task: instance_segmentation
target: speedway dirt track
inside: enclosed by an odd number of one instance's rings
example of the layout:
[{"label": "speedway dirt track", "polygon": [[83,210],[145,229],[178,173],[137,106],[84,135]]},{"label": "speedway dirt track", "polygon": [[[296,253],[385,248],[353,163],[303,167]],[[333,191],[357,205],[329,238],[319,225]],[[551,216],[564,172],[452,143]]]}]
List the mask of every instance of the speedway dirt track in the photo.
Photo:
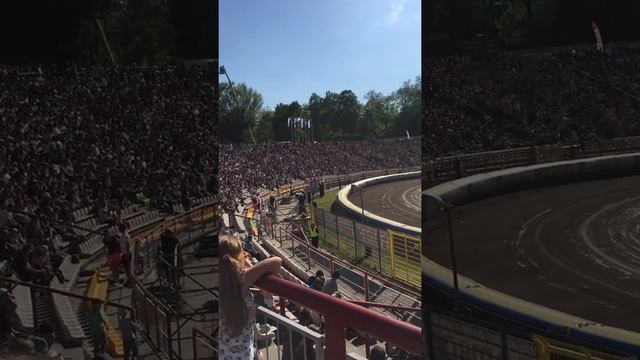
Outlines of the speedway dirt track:
[{"label": "speedway dirt track", "polygon": [[[608,325],[640,332],[638,313],[640,301],[640,176],[554,186],[508,194],[453,208],[454,229],[459,273],[484,285],[525,300]],[[425,253],[427,257],[450,268],[450,253],[445,218],[431,220],[423,229]]]},{"label": "speedway dirt track", "polygon": [[[363,194],[363,201],[365,210],[380,216],[408,225],[417,227],[421,227],[421,180],[418,178],[378,184],[365,187]],[[355,192],[347,198],[355,205],[360,207],[360,194]]]}]

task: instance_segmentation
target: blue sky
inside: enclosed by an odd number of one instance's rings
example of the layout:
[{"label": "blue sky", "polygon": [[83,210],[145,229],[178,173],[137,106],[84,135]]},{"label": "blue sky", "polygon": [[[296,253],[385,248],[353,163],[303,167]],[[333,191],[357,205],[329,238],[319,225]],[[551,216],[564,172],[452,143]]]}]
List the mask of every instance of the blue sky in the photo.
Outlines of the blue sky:
[{"label": "blue sky", "polygon": [[[420,74],[421,64],[421,5],[419,0],[327,0],[320,1],[302,0],[219,0],[220,23],[219,42],[220,64],[225,66],[232,81],[236,83],[245,83],[262,94],[265,107],[274,108],[277,103],[289,103],[295,100],[305,104],[314,91],[323,97],[326,91],[339,92],[346,89],[354,91],[360,101],[370,89],[388,94],[401,86],[404,80],[413,80]],[[218,80],[227,81],[223,74]]]}]

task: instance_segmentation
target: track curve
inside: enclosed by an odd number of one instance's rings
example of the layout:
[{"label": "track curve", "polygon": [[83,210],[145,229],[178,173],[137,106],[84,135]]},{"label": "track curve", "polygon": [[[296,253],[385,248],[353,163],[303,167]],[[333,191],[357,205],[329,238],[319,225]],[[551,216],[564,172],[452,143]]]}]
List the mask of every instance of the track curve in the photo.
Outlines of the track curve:
[{"label": "track curve", "polygon": [[[412,179],[389,182],[372,185],[365,188],[363,194],[363,198],[365,210],[388,219],[412,226],[421,227],[421,178]],[[355,192],[347,198],[355,205],[360,206],[360,194]]]},{"label": "track curve", "polygon": [[[640,186],[640,176],[606,180],[570,184],[536,189],[503,195],[462,206],[453,210],[454,226],[459,272],[483,285],[538,304],[608,325],[640,332],[640,324],[637,320],[637,310],[640,299]],[[450,253],[445,219],[433,219],[425,232],[425,252],[429,258],[445,266],[450,266]]]}]

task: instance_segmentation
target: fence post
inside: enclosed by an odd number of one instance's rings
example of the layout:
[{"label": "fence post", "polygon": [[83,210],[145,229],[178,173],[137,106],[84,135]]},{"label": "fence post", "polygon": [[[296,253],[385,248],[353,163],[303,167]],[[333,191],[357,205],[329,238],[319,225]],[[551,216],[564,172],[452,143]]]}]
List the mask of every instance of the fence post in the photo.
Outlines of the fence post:
[{"label": "fence post", "polygon": [[192,331],[192,346],[193,356],[194,360],[198,359],[197,340],[197,336],[198,336],[196,328],[193,328]]},{"label": "fence post", "polygon": [[379,265],[379,269],[380,273],[384,273],[383,272],[381,260],[381,253],[382,251],[381,246],[380,233],[380,229],[377,229],[377,235],[378,251]]},{"label": "fence post", "polygon": [[156,333],[156,339],[157,343],[156,344],[159,349],[161,342],[161,338],[160,331],[161,327],[159,319],[159,311],[161,311],[157,308],[156,307],[154,312],[155,314],[155,325],[157,326]]},{"label": "fence post", "polygon": [[37,309],[37,303],[38,291],[35,289],[31,288],[28,290],[30,290],[32,305],[33,322],[34,328],[34,333],[36,330],[37,332],[39,319]]},{"label": "fence post", "polygon": [[358,246],[357,239],[356,222],[354,221],[352,222],[353,226],[354,242],[355,255],[354,259],[354,263],[357,260],[358,256]]},{"label": "fence post", "polygon": [[325,353],[326,359],[346,359],[345,328],[334,316],[330,316],[325,319],[326,339],[326,346]]},{"label": "fence post", "polygon": [[[174,359],[172,335],[171,318],[171,314],[166,314],[167,324],[167,329],[166,327],[167,333],[167,347],[169,355],[169,359],[172,360]],[[178,330],[178,338],[180,338],[180,334]]]},{"label": "fence post", "polygon": [[339,230],[338,221],[338,217],[337,215],[333,215],[335,216],[336,229],[336,233],[337,247],[339,251],[340,249],[340,240],[339,242],[340,237]]},{"label": "fence post", "polygon": [[366,272],[364,272],[364,285],[365,297],[365,301],[368,302],[369,300],[369,290],[368,277],[368,273]]},{"label": "fence post", "polygon": [[327,242],[326,235],[326,227],[325,214],[324,210],[321,210],[322,216],[323,236],[323,241],[326,242]]}]

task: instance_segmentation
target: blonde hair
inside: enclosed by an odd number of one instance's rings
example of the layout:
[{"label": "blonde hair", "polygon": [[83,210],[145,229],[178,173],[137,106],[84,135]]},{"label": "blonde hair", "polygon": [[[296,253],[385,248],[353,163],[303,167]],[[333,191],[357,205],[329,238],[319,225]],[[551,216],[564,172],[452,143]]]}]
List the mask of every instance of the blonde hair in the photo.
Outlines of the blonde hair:
[{"label": "blonde hair", "polygon": [[249,323],[249,315],[244,300],[246,289],[241,273],[243,268],[243,264],[242,260],[243,250],[242,242],[238,237],[230,235],[220,235],[220,260],[220,312],[225,315],[220,320],[221,329],[229,336],[234,337],[239,336],[244,328]]}]

